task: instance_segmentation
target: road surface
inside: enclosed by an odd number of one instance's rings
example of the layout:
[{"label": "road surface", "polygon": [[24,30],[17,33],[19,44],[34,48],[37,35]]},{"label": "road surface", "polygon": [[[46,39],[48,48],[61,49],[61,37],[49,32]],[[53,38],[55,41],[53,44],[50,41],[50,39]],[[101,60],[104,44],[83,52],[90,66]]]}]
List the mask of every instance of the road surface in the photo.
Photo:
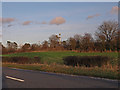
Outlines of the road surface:
[{"label": "road surface", "polygon": [[77,76],[67,75],[51,73],[37,71],[27,70],[7,68],[4,67],[3,70],[3,88],[118,88],[118,81],[113,80],[101,79],[95,78],[84,76]]}]

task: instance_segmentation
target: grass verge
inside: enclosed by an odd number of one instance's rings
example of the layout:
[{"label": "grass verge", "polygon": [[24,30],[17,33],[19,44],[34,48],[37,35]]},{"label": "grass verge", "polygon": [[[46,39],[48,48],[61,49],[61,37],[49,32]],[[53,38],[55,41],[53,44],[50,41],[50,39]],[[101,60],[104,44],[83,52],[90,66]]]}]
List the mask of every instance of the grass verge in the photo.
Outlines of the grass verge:
[{"label": "grass verge", "polygon": [[63,65],[57,65],[54,63],[49,65],[47,64],[17,64],[7,63],[3,63],[3,67],[17,68],[22,69],[32,70],[43,71],[48,72],[61,73],[65,74],[78,75],[90,76],[97,77],[105,78],[114,79],[118,79],[118,74],[117,67],[114,67],[114,68],[110,66],[100,67],[93,67],[95,68],[91,67],[87,68],[89,67],[75,67]]}]

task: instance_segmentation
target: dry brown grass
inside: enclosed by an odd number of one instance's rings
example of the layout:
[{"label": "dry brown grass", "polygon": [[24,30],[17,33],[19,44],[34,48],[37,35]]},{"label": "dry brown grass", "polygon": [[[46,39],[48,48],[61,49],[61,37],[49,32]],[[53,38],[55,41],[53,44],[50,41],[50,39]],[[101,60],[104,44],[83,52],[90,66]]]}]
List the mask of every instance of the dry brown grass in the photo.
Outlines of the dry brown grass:
[{"label": "dry brown grass", "polygon": [[55,63],[49,64],[51,65],[45,64],[24,64],[8,63],[3,63],[3,67],[18,68],[22,69],[35,70],[48,72],[61,73],[74,75],[78,75],[91,76],[106,78],[114,79],[118,79],[118,67],[116,66],[109,65],[109,64],[105,66],[99,67],[95,66],[97,67],[88,67],[80,66],[82,67],[78,66],[75,67],[63,65],[59,65]]}]

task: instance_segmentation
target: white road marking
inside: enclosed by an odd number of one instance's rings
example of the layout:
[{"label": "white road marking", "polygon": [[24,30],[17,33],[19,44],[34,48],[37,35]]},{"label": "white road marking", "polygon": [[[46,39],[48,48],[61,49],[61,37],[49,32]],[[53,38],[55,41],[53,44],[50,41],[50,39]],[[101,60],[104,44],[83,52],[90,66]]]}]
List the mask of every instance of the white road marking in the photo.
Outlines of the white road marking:
[{"label": "white road marking", "polygon": [[24,80],[15,78],[14,77],[6,76],[6,78],[18,81],[23,82],[24,82]]}]

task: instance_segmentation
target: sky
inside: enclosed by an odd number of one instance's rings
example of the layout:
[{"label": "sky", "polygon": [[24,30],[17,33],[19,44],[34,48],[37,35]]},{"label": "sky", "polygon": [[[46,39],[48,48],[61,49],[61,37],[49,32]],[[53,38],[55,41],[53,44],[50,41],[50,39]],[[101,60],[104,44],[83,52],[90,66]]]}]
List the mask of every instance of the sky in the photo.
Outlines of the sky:
[{"label": "sky", "polygon": [[61,36],[62,40],[65,40],[69,38],[69,37],[73,37],[76,34],[84,35],[84,33],[91,33],[93,36],[94,38],[94,34],[96,31],[98,26],[102,24],[103,21],[114,20],[118,21],[118,3],[116,2],[108,2],[104,3],[100,2],[15,2],[3,2],[2,5],[2,18],[3,22],[2,31],[2,41],[5,46],[7,40],[14,41],[18,43],[18,44],[31,43],[41,43],[45,40],[48,40],[51,35],[53,34],[57,34],[61,33]]},{"label": "sky", "polygon": [[2,0],[2,2],[119,2],[119,0]]}]

